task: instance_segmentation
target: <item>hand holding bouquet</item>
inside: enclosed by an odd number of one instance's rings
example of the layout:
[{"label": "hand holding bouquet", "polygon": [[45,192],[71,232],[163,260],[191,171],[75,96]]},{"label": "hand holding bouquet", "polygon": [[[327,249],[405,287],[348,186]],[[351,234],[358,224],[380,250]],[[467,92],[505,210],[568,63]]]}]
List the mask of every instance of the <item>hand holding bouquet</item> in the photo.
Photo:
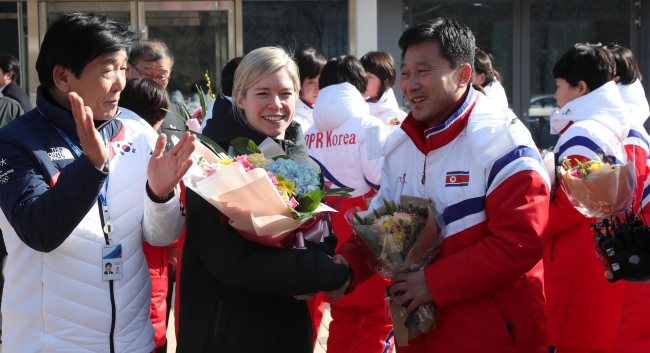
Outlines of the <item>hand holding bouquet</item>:
[{"label": "hand holding bouquet", "polygon": [[622,211],[630,206],[634,193],[636,181],[634,162],[630,162],[624,165],[605,162],[602,155],[598,158],[582,163],[575,159],[575,167],[566,157],[557,168],[559,185],[566,194],[574,207],[585,216],[603,218],[608,217],[614,213]]},{"label": "hand holding bouquet", "polygon": [[[199,136],[201,140],[213,149],[214,154],[203,145],[197,146],[197,150],[192,157],[197,161],[184,178],[186,186],[204,198],[220,211],[228,223],[247,239],[268,246],[285,248],[294,246],[302,248],[303,240],[299,238],[302,233],[309,235],[308,239],[318,243],[329,234],[329,227],[323,226],[324,216],[320,212],[337,212],[320,202],[325,197],[334,195],[339,196],[349,196],[350,189],[323,190],[324,176],[318,173],[307,162],[300,164],[281,154],[269,159],[252,141],[242,138],[232,140],[231,145],[238,155],[232,158],[216,144],[204,136]],[[271,141],[271,146],[277,146]]]},{"label": "hand holding bouquet", "polygon": [[[401,273],[418,271],[422,270],[432,262],[436,253],[435,249],[440,232],[434,215],[435,211],[432,201],[413,197],[403,196],[400,203],[384,201],[384,206],[374,210],[356,213],[350,223],[356,234],[362,250],[372,270],[387,278]],[[411,302],[407,302],[404,306],[395,306],[391,300],[390,306],[396,341],[399,346],[408,346],[408,340],[413,338],[436,327],[436,309],[432,303],[423,304],[410,314],[406,314],[406,308]]]}]

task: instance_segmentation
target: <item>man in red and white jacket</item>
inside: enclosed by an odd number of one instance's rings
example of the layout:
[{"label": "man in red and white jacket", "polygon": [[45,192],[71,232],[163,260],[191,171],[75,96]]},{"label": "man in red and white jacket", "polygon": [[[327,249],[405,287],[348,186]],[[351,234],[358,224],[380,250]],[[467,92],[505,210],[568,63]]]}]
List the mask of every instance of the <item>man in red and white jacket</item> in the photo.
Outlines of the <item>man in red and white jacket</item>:
[{"label": "man in red and white jacket", "polygon": [[[407,312],[426,302],[434,302],[440,309],[439,322],[436,329],[409,341],[409,346],[397,346],[397,352],[547,352],[544,306],[542,257],[546,241],[550,180],[528,130],[510,111],[477,94],[471,86],[475,46],[473,34],[467,26],[455,20],[438,18],[410,28],[400,38],[399,44],[403,52],[400,87],[413,109],[400,129],[382,140],[372,130],[368,132],[369,158],[384,156],[380,191],[369,207],[376,208],[385,200],[397,200],[402,195],[431,198],[434,202],[443,237],[439,259],[421,271],[394,276],[390,293],[405,292],[396,302],[398,306],[412,299]],[[351,238],[340,250],[334,261],[348,260],[354,277],[350,284],[351,290],[371,275],[355,239]],[[329,294],[334,300],[342,295],[341,290]]]}]

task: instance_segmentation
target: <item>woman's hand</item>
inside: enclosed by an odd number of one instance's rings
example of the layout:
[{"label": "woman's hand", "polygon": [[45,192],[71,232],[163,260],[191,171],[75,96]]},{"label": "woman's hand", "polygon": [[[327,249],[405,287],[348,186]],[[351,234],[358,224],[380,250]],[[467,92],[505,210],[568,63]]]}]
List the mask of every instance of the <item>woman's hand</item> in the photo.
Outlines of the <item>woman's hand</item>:
[{"label": "woman's hand", "polygon": [[152,157],[149,162],[147,174],[148,178],[149,187],[156,197],[163,198],[170,194],[191,166],[193,162],[189,159],[195,148],[196,137],[186,132],[175,147],[168,153],[163,155],[165,144],[166,146],[166,136],[162,133],[158,139]]},{"label": "woman's hand", "polygon": [[76,92],[70,92],[68,96],[72,109],[73,116],[76,124],[78,135],[83,153],[94,166],[99,170],[103,170],[106,161],[108,157],[108,152],[103,139],[99,132],[95,129],[93,118],[93,114],[91,108],[84,105],[83,99]]},{"label": "woman's hand", "polygon": [[[337,301],[341,299],[345,294],[349,286],[350,282],[349,279],[342,287],[334,291],[322,292],[329,297],[334,301]],[[347,260],[342,256],[338,254],[332,258],[332,259],[335,264],[342,264],[349,268],[349,264]]]}]

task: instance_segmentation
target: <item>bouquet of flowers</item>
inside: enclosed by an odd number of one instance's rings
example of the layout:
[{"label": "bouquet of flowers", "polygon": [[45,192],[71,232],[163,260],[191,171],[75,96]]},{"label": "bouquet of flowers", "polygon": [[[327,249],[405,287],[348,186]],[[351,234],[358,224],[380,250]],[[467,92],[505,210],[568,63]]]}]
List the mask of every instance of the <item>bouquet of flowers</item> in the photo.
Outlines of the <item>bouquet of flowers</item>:
[{"label": "bouquet of flowers", "polygon": [[604,218],[630,207],[636,186],[636,180],[634,162],[630,162],[624,165],[611,163],[604,160],[602,154],[598,158],[582,163],[576,159],[574,166],[566,157],[557,168],[559,185],[568,197],[572,205],[580,212],[587,217],[593,217]]},{"label": "bouquet of flowers", "polygon": [[402,122],[397,116],[393,116],[395,117],[388,118],[386,124],[386,125],[391,126],[397,126],[402,124]]},{"label": "bouquet of flowers", "polygon": [[320,201],[327,196],[348,196],[352,189],[340,189],[324,190],[324,177],[310,166],[307,162],[300,164],[288,158],[272,140],[268,139],[258,147],[250,140],[243,138],[234,139],[231,144],[237,155],[233,158],[207,137],[198,134],[205,145],[197,144],[197,148],[192,157],[195,162],[183,179],[186,186],[204,198],[219,210],[227,222],[246,238],[264,245],[284,248],[294,246],[303,249],[304,239],[311,240],[318,243],[329,234],[329,227],[322,223],[324,216],[321,212],[337,212]]},{"label": "bouquet of flowers", "polygon": [[[417,271],[422,270],[432,262],[436,254],[435,250],[440,232],[435,216],[435,208],[432,201],[414,197],[402,196],[400,203],[384,201],[384,205],[378,209],[355,213],[353,219],[349,220],[371,269],[386,278],[400,273]],[[391,301],[390,308],[396,341],[399,346],[408,346],[408,340],[412,339],[425,332],[435,329],[437,310],[433,303],[422,304],[410,314],[405,314],[410,301],[401,306],[394,305]],[[396,297],[389,297],[390,301]]]}]

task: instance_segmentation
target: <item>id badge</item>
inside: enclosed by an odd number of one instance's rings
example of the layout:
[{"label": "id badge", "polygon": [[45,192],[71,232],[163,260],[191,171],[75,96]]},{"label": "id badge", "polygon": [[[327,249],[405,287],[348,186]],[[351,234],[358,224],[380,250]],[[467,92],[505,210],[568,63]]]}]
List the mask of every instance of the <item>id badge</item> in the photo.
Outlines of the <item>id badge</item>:
[{"label": "id badge", "polygon": [[103,245],[102,252],[102,268],[103,280],[107,281],[110,280],[119,280],[123,279],[123,272],[122,247],[121,243],[116,245]]}]

